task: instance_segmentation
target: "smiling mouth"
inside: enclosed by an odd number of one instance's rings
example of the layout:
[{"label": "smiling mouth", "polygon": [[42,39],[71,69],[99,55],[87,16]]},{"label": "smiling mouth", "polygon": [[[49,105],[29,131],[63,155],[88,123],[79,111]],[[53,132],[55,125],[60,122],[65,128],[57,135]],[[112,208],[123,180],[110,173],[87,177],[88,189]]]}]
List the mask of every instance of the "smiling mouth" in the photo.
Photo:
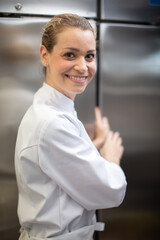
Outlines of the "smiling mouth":
[{"label": "smiling mouth", "polygon": [[69,75],[65,74],[66,78],[67,77],[74,82],[80,83],[84,83],[86,81],[87,77],[88,76],[77,76]]}]

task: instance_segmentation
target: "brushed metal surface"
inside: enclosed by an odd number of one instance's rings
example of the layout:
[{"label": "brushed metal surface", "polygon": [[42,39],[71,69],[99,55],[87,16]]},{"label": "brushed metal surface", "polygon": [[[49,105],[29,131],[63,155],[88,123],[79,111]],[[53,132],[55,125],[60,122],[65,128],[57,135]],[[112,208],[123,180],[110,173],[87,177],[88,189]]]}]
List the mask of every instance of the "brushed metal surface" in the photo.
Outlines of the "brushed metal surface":
[{"label": "brushed metal surface", "polygon": [[123,139],[123,143],[125,148],[124,156],[122,160],[122,166],[127,176],[128,186],[126,197],[123,203],[118,209],[108,210],[102,210],[101,220],[106,222],[109,218],[112,224],[106,228],[106,232],[101,234],[101,239],[121,239],[125,240],[130,239],[157,239],[158,235],[159,223],[158,218],[160,206],[160,177],[159,173],[160,165],[160,80],[160,28],[151,26],[116,24],[101,24],[100,49],[100,63],[102,103],[103,114],[108,116],[111,126],[114,131],[119,131]]},{"label": "brushed metal surface", "polygon": [[101,24],[101,64],[100,68],[103,96],[103,109],[105,113],[109,113],[112,119],[112,124],[115,129],[119,127],[126,141],[126,150],[131,152],[148,150],[151,151],[158,151],[160,147],[160,107],[159,109],[160,97],[160,31],[160,27],[149,27],[133,25],[111,24]]},{"label": "brushed metal surface", "polygon": [[44,0],[33,0],[35,1],[29,0],[14,1],[10,0],[0,0],[0,12],[5,13],[27,14],[42,15],[55,15],[63,13],[73,13],[78,14],[82,16],[89,17],[96,17],[96,10],[97,6],[96,4],[96,0],[83,0],[79,1],[71,0]]},{"label": "brushed metal surface", "polygon": [[102,0],[101,3],[101,18],[104,19],[118,21],[142,22],[153,23],[160,23],[160,7],[158,6],[152,6],[150,5],[148,0],[136,0],[132,1],[124,0]]},{"label": "brushed metal surface", "polygon": [[0,110],[1,117],[0,128],[0,153],[1,151],[0,171],[1,171],[13,174],[14,172],[13,164],[14,150],[14,142],[16,137],[16,133],[18,125],[24,113],[28,107],[31,103],[35,92],[41,85],[43,81],[42,69],[41,67],[39,55],[39,47],[40,45],[42,28],[45,24],[47,20],[42,19],[28,18],[19,19],[13,18],[14,19],[0,18],[0,29],[1,33],[0,38],[1,45],[0,46]]},{"label": "brushed metal surface", "polygon": [[35,91],[39,88],[42,83],[42,72],[39,57],[40,35],[41,37],[42,28],[45,24],[46,20],[42,19],[31,19],[27,18],[21,19],[9,18],[11,19],[1,18],[0,21],[0,54],[0,114],[1,118],[0,125],[0,150],[1,154],[0,161],[0,186],[1,190],[0,199],[0,235],[2,240],[11,238],[18,239],[19,229],[19,224],[17,216],[17,189],[15,177],[14,162],[14,150],[18,126],[24,113],[32,102]]}]

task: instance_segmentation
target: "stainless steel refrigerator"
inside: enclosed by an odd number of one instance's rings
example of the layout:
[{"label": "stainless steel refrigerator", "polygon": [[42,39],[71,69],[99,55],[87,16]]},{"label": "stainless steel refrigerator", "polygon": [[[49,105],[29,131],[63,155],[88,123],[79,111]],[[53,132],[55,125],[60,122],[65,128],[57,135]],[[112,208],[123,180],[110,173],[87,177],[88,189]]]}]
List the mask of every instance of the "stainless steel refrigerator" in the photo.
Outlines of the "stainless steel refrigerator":
[{"label": "stainless steel refrigerator", "polygon": [[121,133],[125,147],[125,151],[122,161],[122,167],[127,175],[128,185],[126,197],[120,208],[101,210],[97,213],[99,220],[107,224],[104,232],[94,237],[100,240],[157,239],[159,226],[158,218],[160,197],[159,193],[160,183],[160,176],[159,172],[160,162],[160,62],[160,7],[152,2],[155,1],[141,0],[130,1],[124,0],[65,0],[33,0],[22,0],[17,2],[10,0],[0,1],[0,125],[0,236],[1,240],[18,239],[19,225],[16,212],[17,204],[17,189],[14,168],[14,149],[18,126],[23,115],[31,103],[34,94],[44,81],[39,55],[39,47],[41,39],[41,34],[46,23],[53,16],[60,13],[69,12],[76,13],[89,19],[97,29],[98,33],[97,58],[97,73],[92,82],[83,95],[76,98],[76,106],[79,117],[84,123],[92,123],[94,118],[94,104],[100,104],[103,114],[108,116],[112,129]]},{"label": "stainless steel refrigerator", "polygon": [[[83,16],[91,18],[94,26],[94,22],[93,18],[96,17],[96,1],[85,0],[77,1],[72,0],[68,1],[57,0],[39,1],[30,1],[32,0],[18,2],[9,0],[0,1],[0,240],[18,239],[19,224],[17,217],[17,190],[14,167],[14,150],[17,131],[20,121],[25,112],[32,102],[34,94],[44,81],[44,78],[39,56],[39,48],[41,41],[41,37],[44,26],[49,20],[53,16],[60,13],[69,12],[76,13]],[[95,95],[95,78],[91,85],[83,95],[76,103],[77,109],[79,113],[79,117],[86,122],[93,120],[93,111]]]},{"label": "stainless steel refrigerator", "polygon": [[147,240],[158,239],[160,225],[159,221],[160,207],[160,113],[160,15],[160,7],[157,1],[153,1],[137,0],[133,1],[119,0],[103,0],[101,3],[100,45],[100,65],[99,65],[101,97],[101,103],[104,114],[108,116],[111,124],[111,128],[115,131],[119,131],[123,139],[125,149],[122,161],[122,167],[126,173],[128,184],[125,200],[119,208],[101,211],[101,219],[106,222],[106,231],[100,235],[100,239],[119,240]]}]

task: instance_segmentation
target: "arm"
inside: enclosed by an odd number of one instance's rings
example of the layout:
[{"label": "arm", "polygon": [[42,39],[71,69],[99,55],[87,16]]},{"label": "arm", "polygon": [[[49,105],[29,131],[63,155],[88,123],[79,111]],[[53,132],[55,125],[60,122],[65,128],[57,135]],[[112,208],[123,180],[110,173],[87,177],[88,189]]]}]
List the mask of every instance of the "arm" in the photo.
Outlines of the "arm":
[{"label": "arm", "polygon": [[117,165],[104,160],[89,141],[82,136],[85,129],[76,122],[75,124],[71,121],[58,117],[46,124],[41,133],[38,153],[41,169],[73,199],[85,208],[89,210],[107,208],[117,206],[121,203],[124,197],[126,188],[126,182],[124,174],[121,168]]}]

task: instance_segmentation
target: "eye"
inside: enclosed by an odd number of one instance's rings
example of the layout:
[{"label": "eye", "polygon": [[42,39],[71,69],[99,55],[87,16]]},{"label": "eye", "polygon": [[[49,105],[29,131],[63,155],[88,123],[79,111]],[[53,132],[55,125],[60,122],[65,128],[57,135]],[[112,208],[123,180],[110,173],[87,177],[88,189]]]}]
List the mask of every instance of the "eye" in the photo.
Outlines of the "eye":
[{"label": "eye", "polygon": [[75,57],[75,56],[72,52],[68,52],[64,54],[65,57],[71,59]]},{"label": "eye", "polygon": [[91,61],[95,58],[95,54],[88,54],[87,56],[86,54],[86,59],[90,61]]}]

